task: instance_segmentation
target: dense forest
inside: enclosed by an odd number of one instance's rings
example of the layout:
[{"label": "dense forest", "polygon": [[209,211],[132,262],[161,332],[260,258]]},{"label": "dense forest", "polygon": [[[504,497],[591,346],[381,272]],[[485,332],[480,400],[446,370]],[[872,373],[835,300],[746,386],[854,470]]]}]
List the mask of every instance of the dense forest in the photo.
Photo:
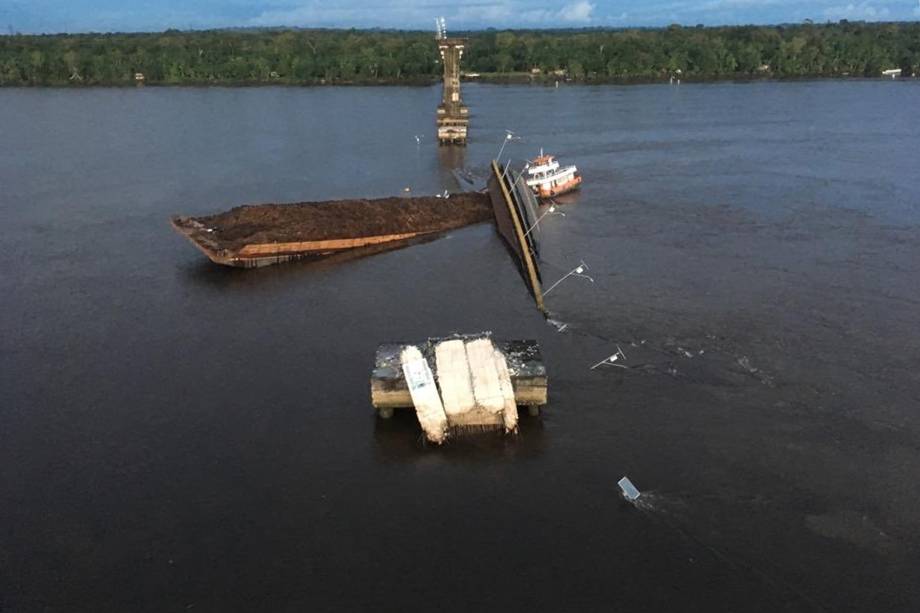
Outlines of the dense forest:
[{"label": "dense forest", "polygon": [[[761,77],[878,76],[883,69],[901,67],[905,76],[920,73],[920,23],[868,23],[843,21],[838,23],[773,26],[695,27],[670,26],[664,29],[483,31],[456,34],[471,39],[463,63],[465,71],[493,75],[588,81],[650,81],[678,74],[689,80]],[[441,72],[432,32],[291,29],[269,30],[169,31],[160,34],[0,35],[0,86],[31,85],[125,85],[135,83],[135,73],[142,73],[149,84],[247,84],[396,83],[431,82]]]}]

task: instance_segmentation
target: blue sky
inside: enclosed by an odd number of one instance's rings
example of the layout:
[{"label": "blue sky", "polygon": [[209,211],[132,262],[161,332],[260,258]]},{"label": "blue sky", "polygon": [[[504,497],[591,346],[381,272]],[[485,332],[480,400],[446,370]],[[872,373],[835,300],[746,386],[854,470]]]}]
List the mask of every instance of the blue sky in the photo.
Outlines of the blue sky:
[{"label": "blue sky", "polygon": [[843,19],[873,21],[920,20],[920,0],[500,0],[325,0],[0,0],[0,27],[5,32],[157,31],[170,28],[189,29],[260,26],[335,27],[430,29],[436,16],[446,16],[449,29],[613,26],[660,26],[672,23],[717,25],[728,24],[798,22],[809,19],[819,22]]}]

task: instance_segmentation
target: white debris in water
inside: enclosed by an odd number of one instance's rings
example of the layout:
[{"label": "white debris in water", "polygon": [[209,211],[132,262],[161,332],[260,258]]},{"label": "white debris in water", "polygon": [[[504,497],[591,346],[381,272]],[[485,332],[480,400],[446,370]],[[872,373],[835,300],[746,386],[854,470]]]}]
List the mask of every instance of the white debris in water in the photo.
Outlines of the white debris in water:
[{"label": "white debris in water", "polygon": [[770,387],[774,386],[772,377],[759,368],[753,366],[747,356],[741,356],[740,358],[736,358],[737,363],[750,375],[758,379],[762,383]]},{"label": "white debris in water", "polygon": [[635,502],[641,495],[639,491],[629,479],[625,476],[618,481],[618,484],[625,499],[631,502]]}]

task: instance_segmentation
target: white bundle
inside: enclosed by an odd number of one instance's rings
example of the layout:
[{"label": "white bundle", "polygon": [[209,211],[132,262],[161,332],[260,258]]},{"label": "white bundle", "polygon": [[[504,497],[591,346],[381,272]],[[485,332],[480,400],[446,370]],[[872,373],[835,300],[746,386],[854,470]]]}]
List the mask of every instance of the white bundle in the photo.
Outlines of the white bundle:
[{"label": "white bundle", "polygon": [[496,349],[494,352],[494,361],[497,370],[504,403],[503,410],[503,419],[506,432],[516,432],[518,425],[518,415],[516,402],[512,383],[506,360],[504,354],[500,351]]},{"label": "white bundle", "polygon": [[435,354],[437,373],[437,381],[440,388],[443,406],[449,422],[453,425],[463,420],[463,416],[471,412],[476,405],[472,384],[469,364],[463,340],[455,339],[438,343],[435,349]]},{"label": "white bundle", "polygon": [[[502,375],[496,363],[496,350],[490,339],[484,338],[467,342],[465,347],[468,361],[476,409],[468,414],[460,425],[487,427],[502,426],[506,424],[504,416],[506,401],[502,378],[506,378],[509,390],[511,385],[506,366]],[[514,403],[513,390],[511,394],[511,403]]]},{"label": "white bundle", "polygon": [[401,353],[400,360],[420,425],[429,441],[440,444],[446,440],[448,431],[448,421],[429,364],[416,346],[406,346]]}]

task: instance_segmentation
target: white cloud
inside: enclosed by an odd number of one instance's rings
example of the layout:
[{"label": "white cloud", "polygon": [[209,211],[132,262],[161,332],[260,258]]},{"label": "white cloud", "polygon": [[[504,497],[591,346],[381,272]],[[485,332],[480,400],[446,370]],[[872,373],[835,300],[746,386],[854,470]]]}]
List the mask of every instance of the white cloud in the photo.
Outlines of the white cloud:
[{"label": "white cloud", "polygon": [[332,7],[314,2],[308,2],[300,5],[288,8],[269,9],[262,12],[257,16],[250,19],[249,25],[258,26],[328,26],[340,23],[350,23],[361,17],[365,11],[353,8],[343,7]]},{"label": "white cloud", "polygon": [[595,5],[585,0],[580,1],[566,5],[557,10],[545,9],[516,9],[508,11],[514,15],[514,21],[529,26],[545,26],[549,27],[562,25],[587,24],[591,22]]},{"label": "white cloud", "polygon": [[578,0],[562,5],[551,2],[535,9],[529,0],[484,0],[454,4],[428,0],[384,0],[378,3],[373,11],[369,11],[365,2],[358,0],[346,0],[333,4],[318,0],[301,0],[292,6],[269,8],[250,20],[249,24],[259,26],[341,26],[372,27],[376,26],[404,28],[424,27],[437,16],[445,16],[449,29],[492,27],[541,27],[585,25],[594,21],[595,4],[587,0]]},{"label": "white cloud", "polygon": [[698,10],[714,10],[737,9],[752,9],[790,5],[796,5],[800,4],[800,0],[712,0],[695,6]]},{"label": "white cloud", "polygon": [[455,21],[460,24],[479,23],[494,25],[499,24],[505,24],[514,20],[515,12],[510,2],[495,2],[495,3],[476,6],[462,6],[452,14],[448,21],[448,25]]},{"label": "white cloud", "polygon": [[559,12],[559,16],[563,21],[576,22],[582,22],[586,23],[591,21],[592,16],[595,6],[586,0],[584,0],[564,6]]},{"label": "white cloud", "polygon": [[514,0],[498,0],[493,3],[476,6],[461,6],[452,14],[448,12],[448,24],[454,22],[461,26],[473,25],[477,27],[512,27],[586,24],[592,21],[595,5],[586,0],[582,0],[565,5],[558,9],[545,8],[535,9],[528,4]]},{"label": "white cloud", "polygon": [[869,21],[882,20],[888,17],[891,11],[886,7],[876,7],[871,2],[863,1],[865,2],[851,3],[846,5],[834,6],[828,8],[824,10],[824,14],[828,19],[835,20],[845,19],[850,20],[864,20]]}]

